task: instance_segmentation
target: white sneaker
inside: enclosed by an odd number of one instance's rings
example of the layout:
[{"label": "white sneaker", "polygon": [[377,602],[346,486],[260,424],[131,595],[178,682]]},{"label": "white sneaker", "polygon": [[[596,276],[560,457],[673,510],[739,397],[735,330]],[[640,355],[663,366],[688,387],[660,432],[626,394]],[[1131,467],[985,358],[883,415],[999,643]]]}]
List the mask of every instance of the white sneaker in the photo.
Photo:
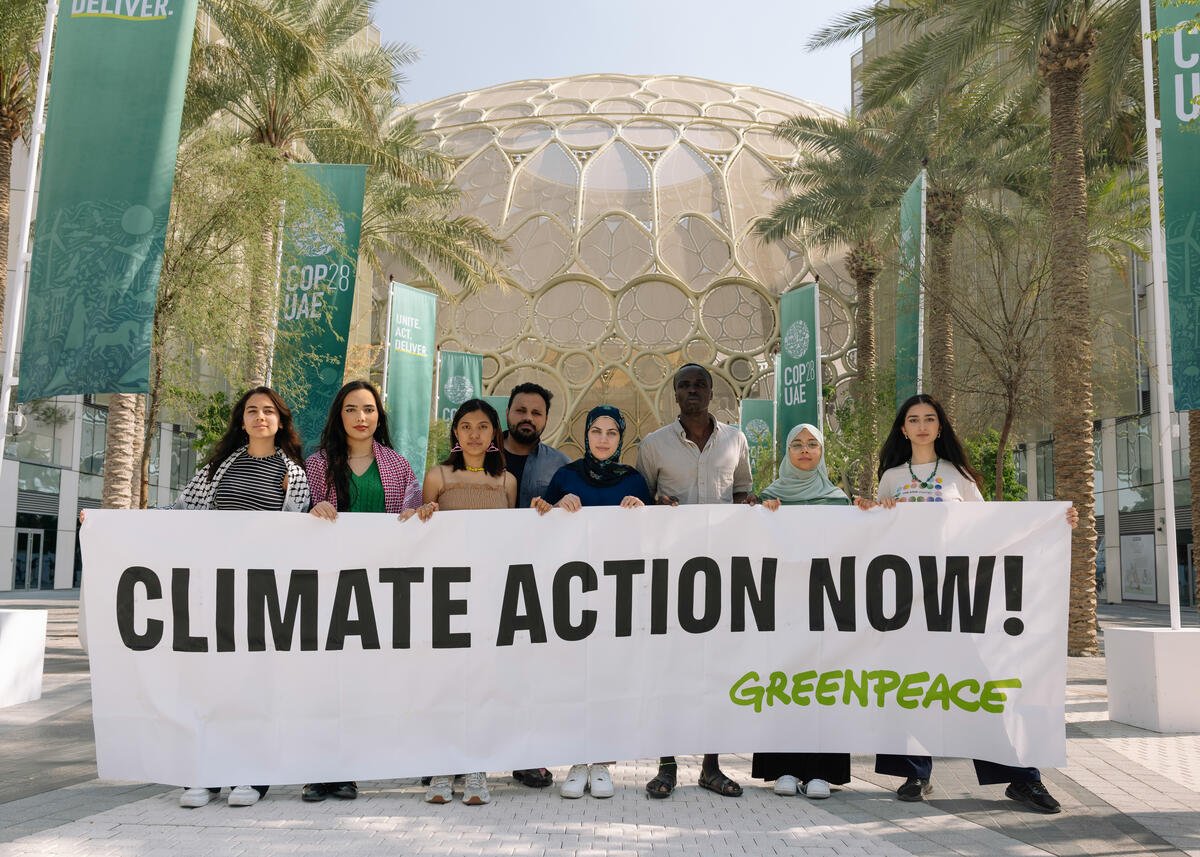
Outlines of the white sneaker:
[{"label": "white sneaker", "polygon": [[589,766],[585,764],[575,764],[570,769],[560,788],[560,792],[563,798],[572,799],[577,799],[582,797],[587,787],[589,778]]},{"label": "white sneaker", "polygon": [[228,796],[227,802],[230,807],[240,807],[251,806],[255,804],[260,800],[261,796],[259,792],[251,786],[242,785],[232,788]]},{"label": "white sneaker", "polygon": [[814,778],[804,783],[800,790],[800,792],[810,799],[824,799],[829,797],[831,793],[830,785],[827,781],[818,778]]},{"label": "white sneaker", "polygon": [[487,787],[485,772],[473,772],[466,776],[465,784],[462,802],[467,805],[482,805],[490,802],[490,794]]},{"label": "white sneaker", "polygon": [[588,787],[593,797],[598,798],[611,798],[614,793],[614,787],[608,766],[604,764],[592,764],[588,780]]},{"label": "white sneaker", "polygon": [[179,806],[186,808],[197,808],[205,806],[210,802],[212,795],[207,788],[197,787],[191,787],[184,790],[179,799]]},{"label": "white sneaker", "polygon": [[443,776],[434,776],[431,780],[424,797],[425,801],[432,804],[445,804],[450,802],[453,798],[453,778],[447,774]]},{"label": "white sneaker", "polygon": [[786,796],[794,796],[797,794],[799,781],[795,776],[785,774],[776,779],[774,786],[774,793]]}]

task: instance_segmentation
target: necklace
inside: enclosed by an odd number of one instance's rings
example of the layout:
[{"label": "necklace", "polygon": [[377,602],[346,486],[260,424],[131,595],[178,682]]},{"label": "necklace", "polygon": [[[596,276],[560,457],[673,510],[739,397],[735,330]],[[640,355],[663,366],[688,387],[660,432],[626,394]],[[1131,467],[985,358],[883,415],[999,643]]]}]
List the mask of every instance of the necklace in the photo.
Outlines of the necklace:
[{"label": "necklace", "polygon": [[363,454],[357,455],[352,455],[348,456],[348,460],[353,460],[373,457],[373,453],[367,453]]},{"label": "necklace", "polygon": [[475,467],[468,465],[464,465],[465,469],[469,472],[473,472],[477,473],[480,472],[484,472],[485,468],[483,466]]},{"label": "necklace", "polygon": [[932,472],[926,480],[921,480],[913,471],[911,458],[907,462],[909,473],[913,480],[917,482],[922,488],[927,489],[931,488],[940,463],[940,458],[935,459],[935,466]]}]

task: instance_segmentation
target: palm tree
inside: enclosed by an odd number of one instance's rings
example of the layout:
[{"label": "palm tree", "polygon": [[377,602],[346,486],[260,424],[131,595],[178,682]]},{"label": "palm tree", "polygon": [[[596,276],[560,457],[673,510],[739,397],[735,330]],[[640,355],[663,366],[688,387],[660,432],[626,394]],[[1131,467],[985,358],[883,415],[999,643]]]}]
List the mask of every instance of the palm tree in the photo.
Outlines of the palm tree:
[{"label": "palm tree", "polygon": [[953,419],[956,394],[954,331],[955,279],[953,272],[954,237],[980,207],[989,208],[989,198],[1002,191],[1025,192],[1043,160],[1039,141],[1044,127],[1034,121],[1034,100],[1029,92],[1011,94],[976,70],[955,86],[923,88],[911,98],[898,97],[896,101],[903,106],[897,117],[895,135],[921,151],[927,172],[926,227],[929,243],[929,262],[926,286],[926,344],[929,357],[930,391]]},{"label": "palm tree", "polygon": [[[275,152],[276,160],[267,167],[281,172],[287,160],[312,160],[312,152],[326,146],[344,153],[343,162],[363,163],[413,187],[432,187],[445,177],[447,162],[410,135],[404,137],[387,132],[381,119],[380,101],[395,105],[400,66],[413,60],[414,53],[403,45],[371,44],[362,33],[369,23],[373,0],[204,0],[202,6],[220,31],[222,39],[197,43],[184,118],[190,124],[215,123],[232,127],[241,138]],[[254,274],[251,314],[254,333],[248,376],[251,383],[260,383],[268,376],[272,355],[272,333],[277,310],[276,273],[273,266],[262,266]],[[280,237],[277,216],[262,223],[262,243],[273,251],[265,256],[272,259]]]},{"label": "palm tree", "polygon": [[1108,137],[1115,126],[1132,127],[1120,121],[1121,95],[1129,91],[1125,80],[1139,51],[1140,22],[1138,4],[1125,0],[914,0],[904,5],[874,5],[839,17],[810,40],[810,47],[821,47],[877,28],[899,28],[915,35],[911,40],[870,64],[863,97],[872,105],[926,82],[948,82],[983,56],[1000,57],[1003,69],[1023,79],[1036,78],[1048,94],[1050,124],[1051,276],[1054,397],[1055,479],[1057,497],[1074,502],[1081,521],[1072,538],[1071,591],[1068,649],[1074,655],[1097,655],[1095,564],[1096,552],[1093,443],[1092,350],[1089,303],[1088,210],[1084,114],[1098,137]]},{"label": "palm tree", "polygon": [[[777,184],[790,195],[756,225],[756,232],[766,240],[778,240],[795,235],[806,247],[823,249],[844,248],[846,269],[855,284],[855,334],[857,373],[853,399],[868,409],[874,407],[877,364],[875,341],[875,285],[884,263],[884,249],[900,199],[917,161],[912,152],[888,127],[893,118],[891,111],[886,110],[840,119],[800,115],[789,119],[776,128],[776,135],[797,145],[802,151],[796,164],[786,167]],[[869,495],[874,485],[871,467],[862,467],[857,478],[857,491]],[[873,424],[867,427],[868,444],[874,436]]]},{"label": "palm tree", "polygon": [[5,0],[0,6],[0,317],[2,317],[5,302],[8,260],[8,239],[10,232],[10,190],[13,147],[17,139],[25,135],[32,116],[40,54],[38,46],[45,15],[45,3],[41,0]]}]

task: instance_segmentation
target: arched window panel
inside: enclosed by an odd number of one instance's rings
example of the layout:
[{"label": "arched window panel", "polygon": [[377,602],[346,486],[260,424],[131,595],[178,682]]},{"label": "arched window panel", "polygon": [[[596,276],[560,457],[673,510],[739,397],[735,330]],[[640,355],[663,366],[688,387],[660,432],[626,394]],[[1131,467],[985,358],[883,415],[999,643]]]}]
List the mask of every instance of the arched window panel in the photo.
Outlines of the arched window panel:
[{"label": "arched window panel", "polygon": [[798,151],[796,145],[777,136],[768,128],[757,127],[746,130],[743,135],[747,146],[758,152],[771,158],[790,162],[796,158]]},{"label": "arched window panel", "polygon": [[729,268],[732,257],[732,250],[728,236],[717,226],[700,214],[685,214],[675,221],[659,235],[659,255],[675,275],[694,291],[702,291]]},{"label": "arched window panel", "polygon": [[642,102],[633,98],[620,98],[601,101],[595,104],[594,113],[607,115],[630,114],[636,114],[645,113],[646,105]]},{"label": "arched window panel", "polygon": [[692,103],[670,99],[661,99],[650,104],[648,111],[651,114],[674,117],[698,117],[702,115],[702,111],[700,107]]},{"label": "arched window panel", "polygon": [[734,95],[731,89],[710,81],[684,78],[665,77],[653,79],[647,82],[646,89],[665,97],[702,104],[710,102],[732,100]]},{"label": "arched window panel", "polygon": [[724,354],[751,355],[764,352],[770,340],[777,335],[776,299],[759,285],[741,280],[725,280],[711,287],[703,296],[700,315],[703,332],[714,342],[718,351]]},{"label": "arched window panel", "polygon": [[455,176],[455,182],[461,193],[456,213],[472,215],[479,218],[493,227],[499,226],[504,215],[505,197],[512,171],[509,159],[500,149],[493,145],[489,145],[462,165]]},{"label": "arched window panel", "polygon": [[545,91],[545,85],[534,83],[520,83],[489,88],[476,93],[463,100],[463,107],[481,109],[489,109],[524,101]]},{"label": "arched window panel", "polygon": [[767,215],[784,197],[781,191],[774,187],[773,183],[781,174],[779,170],[751,149],[743,147],[733,158],[727,170],[730,191],[733,201],[733,229],[737,232],[743,232],[759,218]]},{"label": "arched window panel", "polygon": [[615,77],[587,77],[567,79],[553,86],[553,93],[561,98],[597,101],[624,96],[629,96],[641,90],[641,81],[635,78]]},{"label": "arched window panel", "polygon": [[509,126],[500,133],[497,140],[500,146],[507,151],[518,153],[529,153],[554,137],[554,129],[551,125],[540,122],[531,122]]},{"label": "arched window panel", "polygon": [[464,298],[441,313],[446,323],[445,330],[450,331],[468,343],[467,350],[472,352],[489,351],[502,352],[513,346],[525,332],[530,315],[528,296],[519,290],[489,285]]},{"label": "arched window panel", "polygon": [[560,115],[581,115],[589,113],[589,105],[587,102],[565,99],[556,99],[542,106],[539,110],[539,115],[549,116]]},{"label": "arched window panel", "polygon": [[691,143],[698,147],[707,151],[728,152],[734,149],[740,141],[737,132],[725,126],[707,122],[697,122],[686,127],[684,131],[684,137]]},{"label": "arched window panel", "polygon": [[533,105],[525,103],[517,103],[499,106],[486,112],[486,119],[490,121],[504,120],[527,117],[534,115],[535,109]]},{"label": "arched window panel", "polygon": [[609,214],[587,228],[580,240],[578,258],[586,270],[602,281],[610,288],[616,290],[623,288],[629,281],[649,270],[654,260],[653,242],[649,232],[625,214]]},{"label": "arched window panel", "polygon": [[603,285],[585,280],[572,278],[553,284],[542,291],[537,297],[534,309],[533,333],[546,339],[551,345],[567,349],[594,346],[608,335],[612,323],[614,304],[611,294]]},{"label": "arched window panel", "polygon": [[574,150],[593,150],[607,143],[616,133],[616,127],[608,122],[595,119],[585,119],[567,122],[559,131],[559,139],[568,147]]},{"label": "arched window panel", "polygon": [[780,293],[795,281],[798,276],[808,268],[807,260],[804,254],[780,242],[767,242],[751,230],[744,234],[736,249],[736,257],[742,268],[750,277],[763,285],[773,292]]},{"label": "arched window panel", "polygon": [[632,145],[640,149],[657,150],[665,149],[678,139],[679,133],[675,126],[662,121],[650,119],[640,119],[625,123],[621,130],[621,136]]},{"label": "arched window panel", "polygon": [[698,212],[721,224],[728,224],[727,206],[721,178],[714,163],[688,144],[677,144],[658,159],[655,170],[658,199],[658,216],[660,226],[671,222],[680,215],[691,212]]},{"label": "arched window panel", "polygon": [[490,143],[494,138],[494,133],[492,129],[485,127],[477,127],[450,134],[443,142],[441,148],[443,152],[457,158],[465,158],[471,156]]},{"label": "arched window panel", "polygon": [[509,255],[509,272],[525,290],[533,291],[566,268],[572,249],[572,238],[553,218],[546,215],[534,215],[519,226],[507,239],[511,249]]},{"label": "arched window panel", "polygon": [[588,222],[596,216],[609,211],[627,212],[646,227],[651,227],[654,219],[650,169],[646,162],[624,142],[616,141],[590,158],[583,172],[583,221]]},{"label": "arched window panel", "polygon": [[574,231],[576,223],[580,176],[579,167],[574,157],[562,146],[555,141],[524,161],[516,171],[507,218],[508,223],[516,222],[531,214],[540,213],[553,215]]},{"label": "arched window panel", "polygon": [[755,121],[756,114],[752,106],[721,103],[708,105],[704,110],[704,114],[711,117],[742,122]]},{"label": "arched window panel", "polygon": [[671,350],[694,336],[696,331],[696,307],[692,296],[680,284],[658,279],[647,279],[631,284],[620,296],[617,304],[616,331],[640,350]]}]

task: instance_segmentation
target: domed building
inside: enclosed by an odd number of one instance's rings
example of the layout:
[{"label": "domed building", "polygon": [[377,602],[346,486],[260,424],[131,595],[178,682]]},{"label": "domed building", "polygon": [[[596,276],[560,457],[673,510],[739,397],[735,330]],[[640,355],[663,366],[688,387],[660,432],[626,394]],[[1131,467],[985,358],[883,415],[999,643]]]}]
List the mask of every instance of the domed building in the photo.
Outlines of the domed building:
[{"label": "domed building", "polygon": [[[483,354],[486,392],[504,396],[518,382],[536,380],[556,394],[546,438],[572,455],[579,453],[582,418],[595,403],[610,402],[627,414],[626,458],[632,461],[635,442],[676,415],[670,380],[675,367],[687,361],[711,367],[716,383],[713,411],[722,420],[737,422],[740,398],[772,396],[774,351],[778,345],[778,296],[791,286],[820,277],[825,386],[843,384],[851,367],[850,283],[837,266],[810,257],[803,247],[763,243],[753,233],[753,224],[783,197],[773,184],[796,149],[772,135],[772,127],[792,115],[839,115],[818,105],[762,89],[679,76],[591,75],[559,79],[522,81],[450,96],[415,107],[410,113],[430,142],[456,161],[454,180],[462,192],[460,211],[481,218],[510,244],[509,271],[517,287],[492,286],[473,295],[458,295],[448,276],[442,282],[451,299],[439,303],[439,347]],[[391,273],[402,282],[405,272],[397,266]]]}]

